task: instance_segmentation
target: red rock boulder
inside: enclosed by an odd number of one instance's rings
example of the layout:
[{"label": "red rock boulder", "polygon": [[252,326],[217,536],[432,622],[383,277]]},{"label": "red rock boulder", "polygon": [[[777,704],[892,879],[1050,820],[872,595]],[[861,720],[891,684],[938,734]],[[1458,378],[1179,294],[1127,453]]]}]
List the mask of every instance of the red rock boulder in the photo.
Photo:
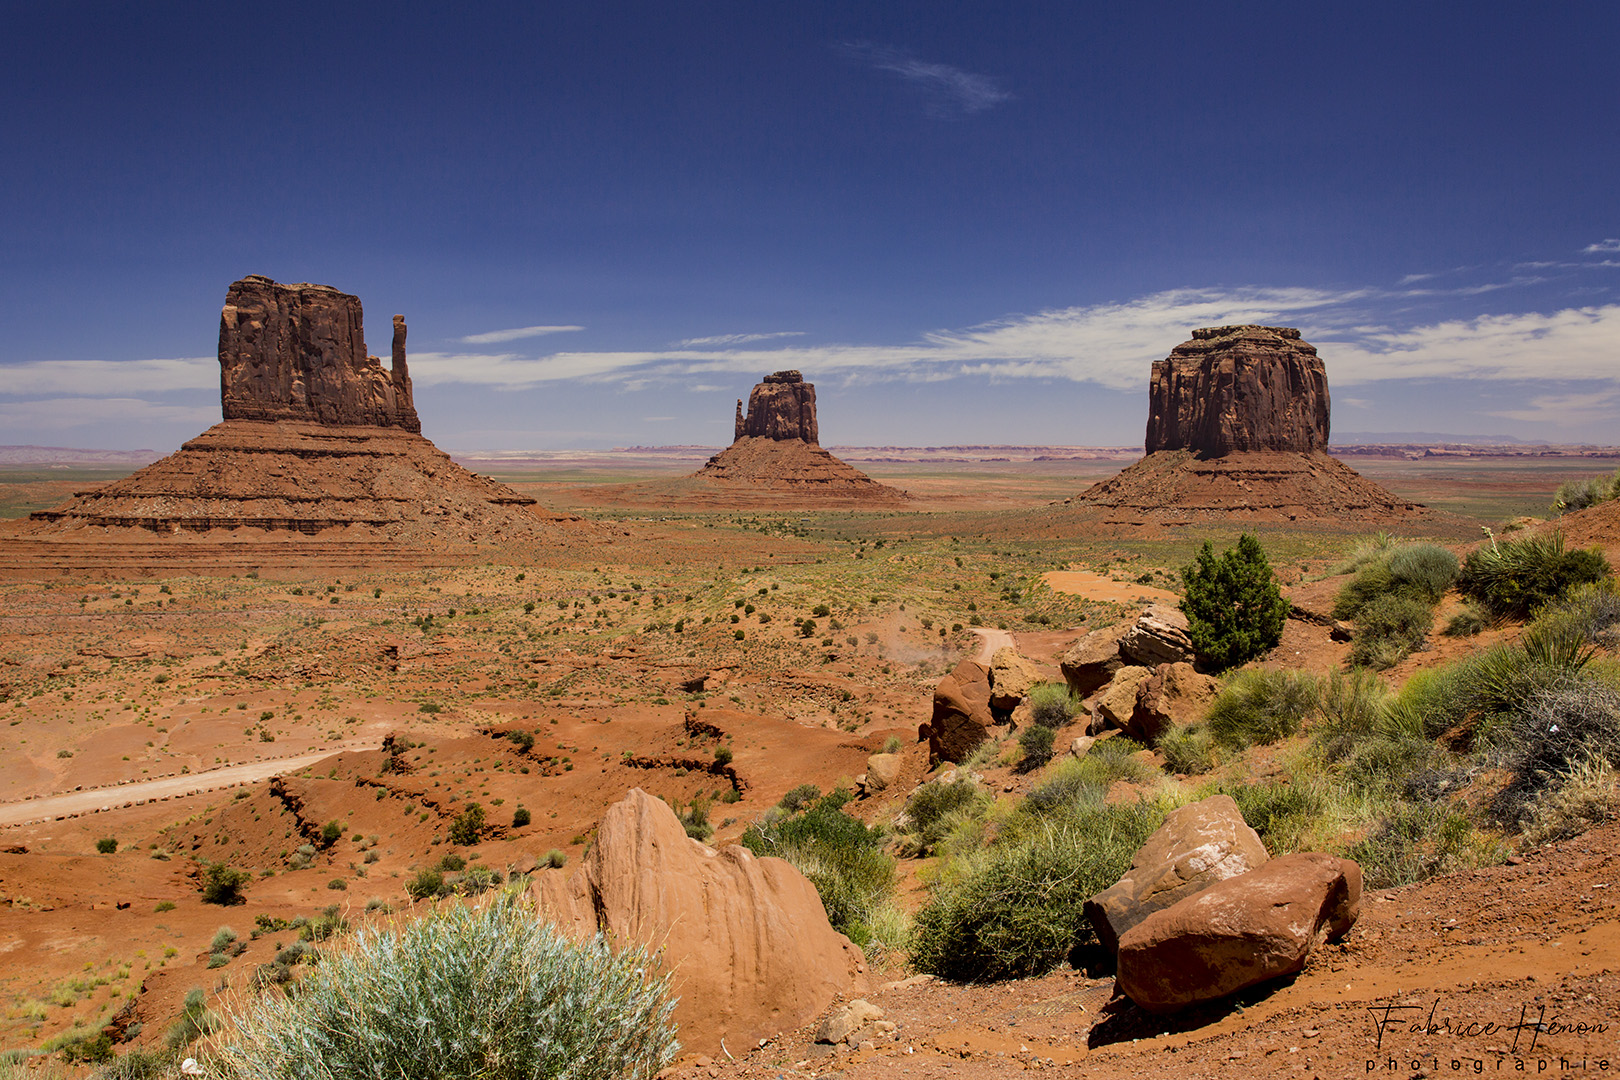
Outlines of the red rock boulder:
[{"label": "red rock boulder", "polygon": [[1143,1009],[1165,1014],[1226,996],[1268,980],[1299,972],[1317,944],[1344,936],[1358,917],[1362,873],[1355,862],[1320,853],[1299,853],[1272,860],[1259,869],[1227,879],[1146,918],[1119,939],[1117,987]]},{"label": "red rock boulder", "polygon": [[925,729],[931,755],[942,760],[961,763],[990,736],[990,728],[997,723],[991,709],[991,688],[990,669],[972,660],[964,660],[937,684],[933,695],[932,716]]},{"label": "red rock boulder", "polygon": [[1191,663],[1162,663],[1138,686],[1134,710],[1130,718],[1122,725],[1127,734],[1138,741],[1152,746],[1172,727],[1184,727],[1202,719],[1219,689],[1219,680],[1195,671]]},{"label": "red rock boulder", "polygon": [[716,851],[688,837],[670,806],[636,788],[604,815],[589,855],[570,877],[558,871],[540,873],[533,886],[541,908],[563,929],[583,937],[604,933],[611,941],[644,945],[660,951],[660,969],[672,974],[673,993],[680,997],[674,1013],[684,1049],[709,1054],[722,1053],[721,1041],[738,1049],[813,1020],[840,996],[865,990],[865,959],[859,948],[831,928],[816,889],[786,860],[755,856],[738,845]]},{"label": "red rock boulder", "polygon": [[1060,661],[1060,669],[1066,682],[1077,696],[1086,697],[1109,683],[1117,672],[1125,663],[1120,654],[1119,640],[1131,628],[1127,623],[1087,633],[1065,652]]},{"label": "red rock boulder", "polygon": [[1117,883],[1087,901],[1083,910],[1105,948],[1116,952],[1122,937],[1152,914],[1168,908],[1224,880],[1245,874],[1267,863],[1268,855],[1258,835],[1246,823],[1232,797],[1218,794],[1174,810],[1134,856],[1130,867]]}]

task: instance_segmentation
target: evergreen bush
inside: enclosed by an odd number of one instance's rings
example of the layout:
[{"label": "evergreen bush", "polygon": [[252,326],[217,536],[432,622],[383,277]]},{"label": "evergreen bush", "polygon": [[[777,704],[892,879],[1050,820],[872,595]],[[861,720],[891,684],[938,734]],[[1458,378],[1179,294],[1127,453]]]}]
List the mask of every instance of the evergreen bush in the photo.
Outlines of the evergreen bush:
[{"label": "evergreen bush", "polygon": [[1289,610],[1260,543],[1253,535],[1244,533],[1235,547],[1217,557],[1207,539],[1193,562],[1181,570],[1185,591],[1180,605],[1189,622],[1189,636],[1202,667],[1220,672],[1260,655],[1277,646]]}]

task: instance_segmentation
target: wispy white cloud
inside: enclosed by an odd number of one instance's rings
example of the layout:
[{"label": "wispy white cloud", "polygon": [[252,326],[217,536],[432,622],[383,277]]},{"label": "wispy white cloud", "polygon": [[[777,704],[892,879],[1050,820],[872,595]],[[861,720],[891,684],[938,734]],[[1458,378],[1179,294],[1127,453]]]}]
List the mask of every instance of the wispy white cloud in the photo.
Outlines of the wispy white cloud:
[{"label": "wispy white cloud", "polygon": [[35,361],[0,365],[0,391],[8,395],[157,393],[218,387],[219,365],[215,357],[103,361],[81,360]]},{"label": "wispy white cloud", "polygon": [[1600,423],[1613,418],[1620,409],[1620,392],[1585,392],[1536,395],[1520,407],[1489,412],[1487,415],[1533,423],[1549,423],[1564,427],[1575,427],[1590,423]]},{"label": "wispy white cloud", "polygon": [[980,113],[1013,99],[1014,95],[991,77],[970,72],[948,64],[925,61],[902,49],[862,41],[845,43],[839,47],[845,55],[879,70],[896,74],[922,95],[931,114],[943,118]]},{"label": "wispy white cloud", "polygon": [[143,423],[181,423],[201,427],[219,422],[221,416],[219,405],[199,406],[174,405],[135,398],[115,397],[65,397],[22,401],[0,402],[0,426],[17,431],[65,430],[74,428],[99,427],[112,423],[123,425]]},{"label": "wispy white cloud", "polygon": [[674,343],[674,347],[679,348],[744,344],[758,341],[805,336],[804,331],[790,331],[788,332],[744,333],[725,334],[687,339]]},{"label": "wispy white cloud", "polygon": [[458,340],[467,344],[499,344],[557,333],[581,331],[586,328],[578,325],[539,325],[533,326],[492,331],[466,336]]},{"label": "wispy white cloud", "polygon": [[1620,239],[1614,238],[1609,238],[1588,245],[1582,249],[1583,253],[1589,254],[1606,253],[1620,253]]}]

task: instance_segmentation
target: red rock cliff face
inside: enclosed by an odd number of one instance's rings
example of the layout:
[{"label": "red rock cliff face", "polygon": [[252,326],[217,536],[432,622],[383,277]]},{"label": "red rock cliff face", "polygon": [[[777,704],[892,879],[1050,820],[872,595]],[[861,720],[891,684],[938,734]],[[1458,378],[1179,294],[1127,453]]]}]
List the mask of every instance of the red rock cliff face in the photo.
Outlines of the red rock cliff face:
[{"label": "red rock cliff face", "polygon": [[312,421],[324,424],[385,426],[420,432],[404,355],[405,329],[403,317],[394,318],[393,371],[384,370],[379,359],[367,355],[363,334],[363,314],[360,299],[327,286],[307,284],[283,285],[253,274],[230,285],[221,317],[219,343],[223,418],[227,419]]},{"label": "red rock cliff face", "polygon": [[1329,433],[1329,395],[1324,366],[1314,347],[1301,340],[1298,329],[1247,325],[1194,329],[1193,339],[1175,347],[1168,358],[1153,363],[1146,452],[1189,449],[1211,458],[1238,451],[1326,451]]},{"label": "red rock cliff face", "polygon": [[781,441],[797,439],[813,445],[819,445],[814,384],[804,382],[798,370],[775,372],[755,386],[750,395],[746,418],[742,412],[742,405],[739,400],[735,429],[735,438],[758,437]]}]

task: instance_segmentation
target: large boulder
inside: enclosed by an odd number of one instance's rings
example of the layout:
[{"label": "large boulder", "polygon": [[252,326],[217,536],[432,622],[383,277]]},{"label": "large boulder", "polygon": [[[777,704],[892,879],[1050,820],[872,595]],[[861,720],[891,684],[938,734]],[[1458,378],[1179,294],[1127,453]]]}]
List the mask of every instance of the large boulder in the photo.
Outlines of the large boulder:
[{"label": "large boulder", "polygon": [[1139,687],[1152,675],[1151,669],[1139,666],[1126,666],[1118,669],[1112,680],[1095,701],[1096,709],[1092,727],[1094,731],[1110,726],[1124,728],[1134,714]]},{"label": "large boulder", "polygon": [[571,877],[557,870],[538,874],[533,886],[542,909],[565,930],[584,938],[601,932],[615,943],[644,945],[659,952],[658,970],[672,974],[672,992],[680,998],[674,1013],[683,1047],[702,1053],[720,1053],[722,1039],[739,1048],[809,1022],[842,995],[861,992],[866,984],[864,957],[859,948],[831,928],[817,891],[797,869],[781,858],[755,856],[737,845],[716,851],[688,837],[670,806],[636,788],[602,817],[592,849]]},{"label": "large boulder", "polygon": [[926,731],[931,755],[939,759],[958,763],[964,761],[989,735],[989,729],[996,723],[990,706],[991,686],[989,668],[972,660],[964,660],[937,684],[933,697],[932,714]]},{"label": "large boulder", "polygon": [[1110,682],[1116,673],[1125,663],[1120,654],[1119,646],[1120,638],[1131,628],[1123,623],[1088,633],[1067,650],[1060,660],[1060,669],[1066,682],[1077,696],[1086,697]]},{"label": "large boulder", "polygon": [[1189,663],[1195,659],[1195,653],[1189,636],[1187,619],[1178,609],[1155,605],[1142,614],[1119,640],[1119,653],[1130,664],[1153,667],[1160,664]]},{"label": "large boulder", "polygon": [[1202,719],[1219,689],[1219,681],[1195,670],[1190,662],[1159,664],[1138,687],[1134,711],[1123,727],[1133,739],[1152,745],[1170,728],[1186,726]]},{"label": "large boulder", "polygon": [[1328,445],[1330,405],[1325,368],[1314,347],[1303,341],[1297,328],[1235,325],[1195,329],[1192,339],[1175,347],[1168,358],[1153,363],[1150,387],[1150,410],[1145,443],[1148,455],[1158,451],[1191,450],[1205,457],[1218,457],[1237,451],[1325,451]]},{"label": "large boulder", "polygon": [[1282,856],[1249,873],[1227,879],[1148,917],[1120,938],[1117,974],[1118,988],[1145,1010],[1162,1014],[1220,998],[1268,980],[1300,971],[1317,943],[1342,937],[1357,919],[1361,886],[1361,868],[1351,861],[1315,852]]},{"label": "large boulder", "polygon": [[1028,695],[1031,689],[1042,681],[1041,676],[1035,665],[1009,646],[1004,646],[993,653],[990,666],[991,708],[1007,713],[1016,708]]},{"label": "large boulder", "polygon": [[261,275],[250,275],[230,285],[221,315],[218,350],[221,373],[222,414],[225,420],[302,420],[324,424],[394,427],[420,433],[405,356],[406,328],[402,315],[393,317],[393,369],[384,370],[378,358],[368,355],[363,334],[363,313],[360,299],[327,286],[308,284],[283,285]]},{"label": "large boulder", "polygon": [[865,776],[867,788],[872,791],[883,790],[893,785],[899,778],[902,766],[902,757],[897,753],[880,753],[871,755],[868,759]]},{"label": "large boulder", "polygon": [[1174,810],[1135,854],[1130,867],[1117,883],[1087,901],[1083,910],[1104,947],[1116,952],[1123,936],[1155,912],[1168,908],[1220,882],[1248,872],[1268,863],[1268,855],[1256,832],[1246,824],[1233,798],[1219,794]]}]

